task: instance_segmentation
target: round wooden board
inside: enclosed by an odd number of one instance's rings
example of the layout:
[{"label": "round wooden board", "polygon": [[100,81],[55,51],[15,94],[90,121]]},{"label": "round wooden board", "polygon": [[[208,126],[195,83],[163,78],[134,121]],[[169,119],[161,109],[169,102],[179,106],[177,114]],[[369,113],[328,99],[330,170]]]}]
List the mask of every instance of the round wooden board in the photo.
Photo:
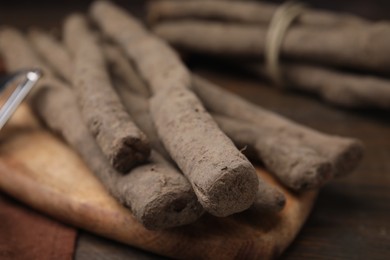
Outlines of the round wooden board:
[{"label": "round wooden board", "polygon": [[258,169],[258,173],[284,192],[287,198],[286,208],[281,212],[273,215],[257,215],[249,212],[245,212],[225,218],[218,218],[208,215],[203,216],[199,221],[188,226],[161,231],[151,231],[146,229],[135,220],[130,211],[116,202],[89,170],[77,154],[58,138],[41,127],[26,105],[22,105],[0,134],[0,189],[12,196],[38,210],[64,222],[111,239],[163,255],[176,258],[229,259],[233,258],[242,259],[264,259],[276,257],[284,251],[296,236],[309,214],[316,197],[317,191],[308,192],[300,195],[294,194],[283,188],[265,171]]}]

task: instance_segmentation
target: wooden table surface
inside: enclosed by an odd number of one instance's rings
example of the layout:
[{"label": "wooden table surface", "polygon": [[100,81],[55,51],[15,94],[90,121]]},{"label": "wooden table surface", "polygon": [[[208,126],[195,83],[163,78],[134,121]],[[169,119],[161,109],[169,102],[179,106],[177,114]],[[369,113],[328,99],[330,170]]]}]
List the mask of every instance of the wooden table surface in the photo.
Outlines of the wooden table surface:
[{"label": "wooden table surface", "polygon": [[[311,216],[296,240],[285,253],[282,259],[390,259],[390,112],[370,111],[348,111],[327,104],[314,97],[300,93],[282,92],[268,86],[259,79],[216,64],[202,64],[202,62],[192,62],[191,67],[213,81],[259,105],[323,132],[359,138],[365,143],[366,149],[365,157],[361,165],[351,176],[332,182],[322,190]],[[48,28],[59,27],[64,16],[72,10],[85,10],[88,1],[69,1],[65,4],[59,5],[57,1],[40,5],[22,1],[12,1],[12,3],[0,3],[0,25],[8,24],[23,28],[33,25]],[[160,257],[80,231],[75,258],[79,259],[160,259]],[[372,1],[367,8],[372,16],[377,12],[383,18],[390,3],[383,2],[382,8],[375,8]],[[129,7],[139,13],[141,6],[140,1],[134,1]]]}]

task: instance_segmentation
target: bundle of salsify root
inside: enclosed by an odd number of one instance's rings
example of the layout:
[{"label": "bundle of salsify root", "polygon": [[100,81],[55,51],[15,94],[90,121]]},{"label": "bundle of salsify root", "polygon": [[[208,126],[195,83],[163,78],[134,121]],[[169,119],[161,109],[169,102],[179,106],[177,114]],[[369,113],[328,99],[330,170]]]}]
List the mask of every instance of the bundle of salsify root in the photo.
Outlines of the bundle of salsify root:
[{"label": "bundle of salsify root", "polygon": [[38,29],[34,29],[25,34],[13,28],[3,27],[0,31],[0,54],[9,72],[28,67],[40,67],[45,75],[29,98],[29,103],[48,128],[57,133],[78,152],[90,169],[116,199],[131,210],[137,220],[149,229],[162,229],[189,224],[201,217],[204,211],[220,218],[249,209],[259,213],[281,211],[285,202],[284,194],[261,179],[248,159],[260,159],[268,170],[285,186],[297,192],[319,188],[333,178],[350,173],[360,161],[363,153],[363,146],[358,140],[325,134],[298,124],[246,101],[199,77],[190,73],[167,43],[150,32],[128,12],[107,1],[96,1],[91,5],[88,15],[72,14],[64,22],[62,40]]},{"label": "bundle of salsify root", "polygon": [[208,54],[230,59],[232,63],[272,81],[274,86],[284,87],[284,89],[298,89],[316,94],[328,102],[348,108],[361,108],[390,109],[390,78],[386,78],[390,73],[390,23],[385,21],[375,22],[348,14],[341,14],[317,10],[295,3],[285,3],[280,6],[262,1],[252,1],[212,0],[208,1],[188,0],[184,1],[168,0],[151,1],[148,11],[148,19],[155,33],[173,45],[188,52]]}]

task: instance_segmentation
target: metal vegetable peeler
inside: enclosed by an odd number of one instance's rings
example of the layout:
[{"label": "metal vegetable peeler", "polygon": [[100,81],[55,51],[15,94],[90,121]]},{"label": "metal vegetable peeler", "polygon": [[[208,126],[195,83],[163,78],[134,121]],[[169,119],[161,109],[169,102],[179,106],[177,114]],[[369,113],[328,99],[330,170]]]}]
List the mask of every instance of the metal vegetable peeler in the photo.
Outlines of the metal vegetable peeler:
[{"label": "metal vegetable peeler", "polygon": [[31,90],[42,75],[41,70],[35,69],[27,69],[18,71],[6,77],[0,84],[0,100],[5,101],[0,103],[0,131],[15,111]]}]

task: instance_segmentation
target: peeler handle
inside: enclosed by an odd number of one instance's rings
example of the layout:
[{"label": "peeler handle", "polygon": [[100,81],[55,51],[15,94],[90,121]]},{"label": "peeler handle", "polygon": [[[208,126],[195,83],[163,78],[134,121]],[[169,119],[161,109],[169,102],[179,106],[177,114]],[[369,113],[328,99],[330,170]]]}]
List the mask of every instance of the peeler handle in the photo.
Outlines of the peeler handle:
[{"label": "peeler handle", "polygon": [[0,109],[0,131],[18,107],[28,94],[39,79],[42,75],[42,71],[35,69],[29,69],[27,70],[20,70],[9,76],[6,79],[0,87],[0,92],[2,92],[9,87],[12,82],[18,79],[21,79],[21,82],[17,85],[15,89],[10,95],[4,104]]}]

